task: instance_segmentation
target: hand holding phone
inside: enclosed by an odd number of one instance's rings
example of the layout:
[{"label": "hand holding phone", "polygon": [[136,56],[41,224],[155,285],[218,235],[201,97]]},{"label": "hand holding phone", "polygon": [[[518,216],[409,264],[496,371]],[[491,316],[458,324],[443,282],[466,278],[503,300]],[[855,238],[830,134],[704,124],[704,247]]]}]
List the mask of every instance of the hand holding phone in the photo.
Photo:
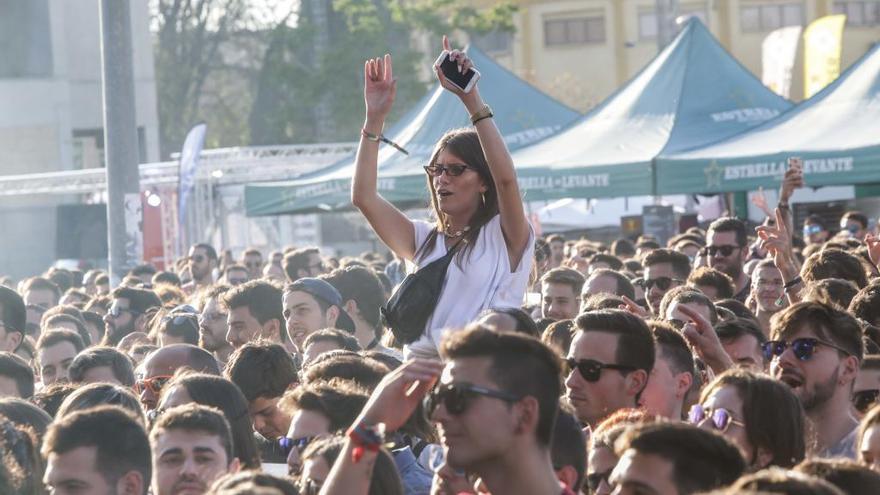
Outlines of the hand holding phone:
[{"label": "hand holding phone", "polygon": [[480,77],[480,73],[472,67],[472,63],[465,53],[457,50],[452,50],[449,43],[448,38],[444,36],[443,41],[444,48],[434,65],[435,71],[444,87],[453,91],[457,90],[463,93],[469,93],[475,86]]}]

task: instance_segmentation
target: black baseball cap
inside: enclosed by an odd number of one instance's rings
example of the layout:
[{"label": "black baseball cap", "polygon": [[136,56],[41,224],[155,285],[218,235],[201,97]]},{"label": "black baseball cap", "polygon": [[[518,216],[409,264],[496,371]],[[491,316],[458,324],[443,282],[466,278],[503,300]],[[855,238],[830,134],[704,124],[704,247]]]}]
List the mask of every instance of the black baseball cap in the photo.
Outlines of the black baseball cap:
[{"label": "black baseball cap", "polygon": [[329,283],[323,280],[316,278],[305,277],[296,280],[285,288],[285,292],[290,292],[299,291],[307,293],[318,299],[322,300],[326,305],[339,307],[339,315],[336,322],[335,327],[349,333],[354,334],[355,330],[354,322],[344,309],[342,297],[338,290]]}]

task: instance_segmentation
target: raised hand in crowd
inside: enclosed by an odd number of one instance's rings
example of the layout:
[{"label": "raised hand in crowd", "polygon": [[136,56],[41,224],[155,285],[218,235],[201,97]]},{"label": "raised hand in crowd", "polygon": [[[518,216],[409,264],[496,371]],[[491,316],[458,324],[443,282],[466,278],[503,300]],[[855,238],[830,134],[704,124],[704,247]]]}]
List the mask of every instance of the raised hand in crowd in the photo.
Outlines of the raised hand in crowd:
[{"label": "raised hand in crowd", "polygon": [[711,323],[704,318],[700,313],[685,305],[679,305],[678,309],[690,319],[683,327],[682,334],[694,350],[695,354],[712,369],[716,375],[722,373],[735,365],[724,349]]},{"label": "raised hand in crowd", "polygon": [[792,244],[792,237],[785,218],[785,213],[778,206],[775,211],[776,221],[775,226],[765,225],[757,227],[756,231],[761,241],[761,247],[769,253],[783,277],[785,284],[790,288],[786,291],[789,301],[793,303],[800,300],[798,288],[791,284],[797,284],[800,270],[793,253]]}]

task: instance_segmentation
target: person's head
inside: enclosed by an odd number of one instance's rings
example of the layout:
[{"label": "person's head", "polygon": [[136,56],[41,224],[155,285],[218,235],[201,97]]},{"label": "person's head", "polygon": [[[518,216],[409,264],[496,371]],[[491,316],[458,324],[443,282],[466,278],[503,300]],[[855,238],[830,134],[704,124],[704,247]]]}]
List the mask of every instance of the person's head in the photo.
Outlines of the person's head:
[{"label": "person's head", "polygon": [[173,272],[165,271],[159,271],[152,276],[150,282],[153,286],[162,285],[166,285],[179,288],[182,284],[179,276]]},{"label": "person's head", "polygon": [[245,266],[237,264],[232,264],[225,267],[223,271],[222,278],[225,282],[227,284],[231,286],[237,286],[245,283],[251,279],[249,271]]},{"label": "person's head", "polygon": [[574,331],[574,320],[559,320],[551,323],[546,327],[541,336],[541,341],[558,351],[560,355],[564,357],[568,355],[572,340]]},{"label": "person's head", "polygon": [[0,351],[15,352],[24,339],[27,319],[27,310],[23,299],[18,293],[6,286],[0,286]]},{"label": "person's head", "polygon": [[751,471],[757,471],[771,465],[790,468],[805,458],[806,422],[802,406],[789,387],[763,374],[745,370],[729,370],[717,377],[703,389],[699,403],[693,406],[689,414],[689,422],[706,429],[719,431],[738,447]]},{"label": "person's head", "polygon": [[244,250],[241,257],[240,264],[242,265],[248,270],[250,279],[257,279],[261,277],[263,266],[264,264],[262,254],[258,249],[251,247]]},{"label": "person's head", "polygon": [[655,493],[661,495],[682,495],[705,491],[728,485],[741,476],[746,468],[745,463],[737,447],[719,434],[682,423],[650,423],[632,427],[617,441],[616,452],[620,459],[611,475],[611,483],[617,487],[617,493]]},{"label": "person's head", "polygon": [[354,336],[336,329],[322,329],[310,334],[305,340],[302,345],[303,366],[307,366],[319,356],[323,353],[335,350],[345,350],[355,352],[359,352],[361,348],[357,340]]},{"label": "person's head", "polygon": [[738,366],[760,372],[766,369],[767,362],[761,346],[768,340],[766,336],[755,321],[747,318],[734,318],[722,321],[715,325],[715,331],[725,351],[734,363]]},{"label": "person's head", "polygon": [[254,280],[233,288],[221,296],[223,305],[227,313],[227,320],[228,332],[225,339],[232,347],[239,348],[247,343],[262,339],[278,343],[285,342],[283,323],[281,291],[278,287],[269,282],[261,280]]},{"label": "person's head", "polygon": [[336,288],[325,280],[305,277],[289,284],[285,287],[282,300],[283,308],[283,316],[288,337],[299,348],[310,333],[325,328],[338,328],[354,334],[354,323],[343,308],[344,303],[342,297]]},{"label": "person's head", "polygon": [[805,218],[803,225],[803,238],[808,245],[817,244],[821,244],[828,240],[829,236],[829,232],[824,220],[819,215],[811,214]]},{"label": "person's head", "polygon": [[103,273],[99,275],[95,280],[96,294],[100,296],[106,296],[110,294],[110,280],[108,274]]},{"label": "person's head", "polygon": [[567,396],[574,407],[580,420],[591,425],[595,425],[617,409],[635,407],[647,383],[655,362],[654,338],[647,324],[640,318],[624,310],[608,309],[581,314],[576,320],[577,329],[568,354],[568,362],[574,365],[570,370],[565,381]]},{"label": "person's head", "polygon": [[293,282],[301,278],[310,277],[316,277],[326,272],[326,268],[322,260],[320,250],[315,247],[307,247],[294,250],[283,257],[283,270],[287,277],[287,282]]},{"label": "person's head", "polygon": [[541,277],[542,317],[557,320],[573,319],[578,313],[580,304],[579,297],[585,281],[584,276],[576,270],[564,267],[551,269]]},{"label": "person's head", "polygon": [[160,299],[153,291],[126,287],[117,287],[112,294],[112,304],[104,319],[106,326],[106,333],[104,339],[104,344],[114,346],[124,337],[133,332],[145,332],[149,320],[148,311],[154,308],[160,308],[162,304]]},{"label": "person's head", "polygon": [[800,275],[807,284],[824,279],[835,278],[852,281],[860,289],[866,286],[868,281],[864,266],[858,257],[840,249],[831,248],[822,250],[813,254],[806,259],[801,269]]},{"label": "person's head", "polygon": [[264,473],[257,470],[243,470],[233,474],[229,474],[221,477],[215,482],[210,491],[211,495],[300,495],[294,480],[288,477],[280,477]]},{"label": "person's head", "polygon": [[26,399],[33,395],[35,387],[35,375],[33,370],[23,358],[9,352],[0,352],[0,397],[14,397]]},{"label": "person's head", "polygon": [[604,269],[610,269],[617,272],[623,268],[623,262],[616,256],[605,253],[597,253],[590,258],[588,268],[588,273],[591,274],[597,270]]},{"label": "person's head", "polygon": [[57,420],[50,426],[42,446],[42,453],[46,463],[44,483],[54,494],[95,494],[146,495],[150,487],[151,475],[151,454],[149,441],[142,425],[130,414],[124,410],[113,406],[101,406],[89,410],[76,412]]},{"label": "person's head", "polygon": [[161,347],[173,344],[182,344],[198,345],[200,335],[198,318],[197,315],[180,311],[173,311],[161,319],[159,328],[158,337],[159,346]]},{"label": "person's head", "polygon": [[858,211],[848,211],[841,217],[840,224],[840,230],[848,235],[850,237],[862,241],[868,232],[868,219],[866,215]]},{"label": "person's head", "polygon": [[153,482],[152,487],[152,495],[175,495],[181,493],[204,493],[216,479],[227,473],[239,471],[240,462],[234,455],[233,442],[229,424],[221,411],[212,407],[195,404],[187,404],[164,410],[151,429],[149,437],[152,449]]},{"label": "person's head", "polygon": [[172,377],[176,370],[183,368],[216,375],[220,375],[219,365],[213,355],[201,348],[188,344],[171,344],[151,352],[138,367],[138,379],[135,384],[135,389],[145,410],[149,411],[156,408],[159,396],[163,387]]},{"label": "person's head", "polygon": [[847,280],[832,278],[820,280],[807,284],[800,298],[805,301],[814,301],[837,306],[843,308],[847,308],[858,292],[859,290],[853,282]]},{"label": "person's head", "polygon": [[441,345],[440,352],[446,364],[439,382],[430,398],[429,417],[436,422],[447,451],[447,464],[458,469],[482,467],[501,456],[518,455],[519,451],[548,451],[559,406],[558,401],[562,390],[560,379],[561,363],[554,351],[536,339],[519,334],[496,332],[477,325],[459,332],[449,333]]},{"label": "person's head", "polygon": [[546,237],[546,241],[550,248],[552,261],[553,266],[558,266],[564,259],[565,237],[560,234],[553,234]]},{"label": "person's head", "polygon": [[459,218],[467,220],[470,231],[464,236],[472,245],[481,226],[485,224],[499,212],[496,188],[478,136],[475,130],[464,128],[449,131],[437,142],[426,169],[426,178],[431,200],[431,207],[439,229],[444,231],[451,218]]},{"label": "person's head", "polygon": [[771,321],[771,340],[764,344],[765,353],[772,357],[770,368],[772,376],[790,386],[801,401],[807,413],[822,411],[827,407],[850,408],[850,397],[864,351],[861,328],[856,319],[844,311],[816,302],[800,302],[776,314]]},{"label": "person's head", "polygon": [[70,383],[55,383],[36,392],[30,400],[37,406],[44,411],[50,416],[54,418],[63,401],[73,392],[77,390],[77,386]]},{"label": "person's head", "polygon": [[129,388],[107,383],[95,383],[81,386],[67,396],[59,407],[55,416],[56,420],[67,416],[75,412],[89,409],[103,405],[114,405],[122,408],[133,414],[141,424],[146,424],[144,412],[137,398]]},{"label": "person's head", "polygon": [[707,267],[699,267],[692,272],[687,280],[688,285],[696,288],[714,302],[720,299],[732,298],[735,294],[735,287],[732,279],[725,273],[713,268]]},{"label": "person's head", "polygon": [[683,325],[692,320],[680,308],[684,306],[696,312],[702,316],[713,325],[717,323],[718,319],[717,309],[714,303],[705,295],[701,292],[690,288],[686,286],[681,286],[667,292],[661,301],[659,309],[659,317],[679,329],[683,328]]},{"label": "person's head", "polygon": [[616,442],[631,425],[652,422],[658,418],[648,414],[642,409],[627,409],[618,410],[598,424],[592,431],[589,439],[588,448],[586,487],[591,495],[610,495],[613,489],[609,483],[610,476],[618,461],[615,446]]},{"label": "person's head", "polygon": [[875,279],[859,291],[849,304],[849,311],[855,316],[875,326],[880,326],[880,280]]},{"label": "person's head", "polygon": [[857,434],[855,447],[858,461],[876,471],[880,473],[880,405],[875,405],[862,417]]},{"label": "person's head", "polygon": [[[302,470],[299,486],[301,494],[317,494],[328,477],[331,469],[342,450],[345,442],[343,438],[338,437],[318,438],[302,451]],[[378,453],[369,483],[368,495],[401,495],[405,493],[396,467],[391,455],[381,448]]]},{"label": "person's head", "polygon": [[845,495],[844,492],[829,482],[817,477],[812,476],[799,471],[785,469],[777,467],[771,467],[758,472],[745,475],[738,480],[725,490],[720,491],[722,495],[749,494],[783,493],[787,495]]},{"label": "person's head", "polygon": [[42,334],[36,344],[36,354],[41,383],[46,386],[59,381],[69,381],[68,369],[77,354],[84,349],[84,344],[78,333],[65,329],[48,330]]},{"label": "person's head", "polygon": [[741,276],[748,252],[747,228],[745,222],[737,218],[725,217],[714,220],[707,230],[707,246],[700,252],[707,258],[709,266],[717,269],[727,274],[735,281]]},{"label": "person's head", "polygon": [[4,398],[0,398],[0,417],[4,417],[15,424],[23,427],[30,428],[35,434],[37,439],[41,441],[47,430],[49,425],[52,421],[52,417],[46,412],[38,406],[31,402],[17,398],[8,397]]},{"label": "person's head", "polygon": [[92,336],[79,310],[76,310],[77,316],[65,313],[55,314],[50,313],[61,308],[68,308],[65,306],[58,306],[46,312],[41,325],[43,332],[53,329],[65,329],[73,331],[78,334],[86,347],[92,345]]},{"label": "person's head", "polygon": [[195,282],[207,283],[211,282],[213,270],[218,267],[218,258],[216,250],[210,244],[204,243],[198,243],[191,246],[189,250],[188,257],[190,273]]},{"label": "person's head", "polygon": [[359,386],[372,392],[382,379],[390,370],[386,365],[377,360],[363,356],[355,352],[343,350],[332,350],[319,355],[307,363],[307,367],[302,370],[301,377],[303,383],[313,383],[319,381],[328,381],[334,378],[352,381]]},{"label": "person's head", "polygon": [[690,273],[690,260],[684,254],[668,249],[655,249],[644,258],[643,263],[645,268],[642,283],[645,290],[645,296],[648,304],[653,313],[659,314],[660,303],[668,290],[684,284]]},{"label": "person's head", "polygon": [[583,485],[587,463],[586,452],[586,439],[579,422],[573,412],[561,407],[556,420],[551,447],[551,461],[558,477],[573,493],[578,493]]},{"label": "person's head", "polygon": [[20,290],[25,304],[29,305],[32,304],[38,305],[46,309],[49,309],[57,305],[61,295],[61,291],[57,284],[47,278],[41,277],[33,277],[24,282]]},{"label": "person's head", "polygon": [[751,282],[751,297],[754,299],[757,309],[762,312],[771,314],[779,311],[784,308],[787,303],[783,290],[784,281],[781,273],[772,259],[765,259],[758,263],[752,273]]},{"label": "person's head", "polygon": [[693,383],[695,370],[694,360],[689,347],[683,336],[670,325],[659,321],[652,321],[648,324],[654,336],[656,359],[647,384],[641,396],[641,405],[654,414],[674,420],[681,420],[685,398]]},{"label": "person's head", "polygon": [[826,459],[812,458],[802,462],[793,468],[796,471],[825,480],[838,488],[846,494],[865,493],[880,493],[880,474],[850,459]]},{"label": "person's head", "polygon": [[368,268],[357,266],[349,266],[336,269],[322,278],[336,289],[339,293],[343,302],[342,308],[352,319],[357,324],[365,325],[372,329],[376,338],[381,337],[382,330],[379,309],[385,302],[384,289],[380,280],[375,271]]},{"label": "person's head", "polygon": [[368,392],[345,380],[333,380],[328,382],[319,382],[300,385],[285,394],[279,403],[280,407],[292,418],[284,440],[279,441],[286,452],[289,472],[293,474],[298,473],[302,466],[302,450],[314,439],[342,432],[352,425],[369,398]]},{"label": "person's head", "polygon": [[216,352],[231,347],[225,338],[228,332],[227,310],[223,304],[222,297],[232,288],[226,285],[215,285],[205,293],[198,318],[199,326],[199,346],[211,352]]},{"label": "person's head", "polygon": [[98,382],[113,383],[128,387],[134,386],[135,380],[133,365],[131,359],[121,352],[111,347],[93,347],[85,350],[76,355],[68,369],[69,380],[74,383],[94,383]]},{"label": "person's head", "polygon": [[597,294],[604,293],[627,297],[632,300],[636,300],[635,290],[630,280],[624,275],[617,271],[610,269],[599,269],[592,272],[584,283],[580,294],[582,299],[581,304],[583,307],[583,301],[589,297]]},{"label": "person's head", "polygon": [[880,355],[874,354],[866,354],[860,365],[860,370],[854,385],[852,397],[852,404],[857,415],[864,415],[871,408],[879,402],[880,396]]},{"label": "person's head", "polygon": [[521,333],[535,337],[539,336],[538,328],[535,321],[531,318],[529,314],[519,308],[513,307],[494,307],[484,311],[476,321],[478,324],[493,328],[497,331],[504,331]]},{"label": "person's head", "polygon": [[284,392],[297,382],[297,371],[292,358],[282,346],[266,342],[247,343],[235,351],[226,366],[225,376],[238,386],[248,402],[248,408],[255,430],[269,440],[273,440],[284,435],[290,425],[290,416],[278,408],[278,402]]}]

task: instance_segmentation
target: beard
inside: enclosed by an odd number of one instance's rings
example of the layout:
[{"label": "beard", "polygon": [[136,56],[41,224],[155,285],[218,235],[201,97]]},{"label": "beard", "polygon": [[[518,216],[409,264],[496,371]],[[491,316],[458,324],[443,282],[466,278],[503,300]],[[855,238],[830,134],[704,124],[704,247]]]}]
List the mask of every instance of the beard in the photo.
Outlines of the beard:
[{"label": "beard", "polygon": [[811,390],[805,390],[801,400],[805,411],[809,412],[825,404],[834,394],[839,376],[840,368],[838,367],[829,379],[821,383],[815,384]]},{"label": "beard", "polygon": [[134,331],[134,319],[133,317],[129,323],[122,327],[117,327],[113,325],[108,326],[106,336],[107,344],[114,347],[118,344],[120,340]]}]

